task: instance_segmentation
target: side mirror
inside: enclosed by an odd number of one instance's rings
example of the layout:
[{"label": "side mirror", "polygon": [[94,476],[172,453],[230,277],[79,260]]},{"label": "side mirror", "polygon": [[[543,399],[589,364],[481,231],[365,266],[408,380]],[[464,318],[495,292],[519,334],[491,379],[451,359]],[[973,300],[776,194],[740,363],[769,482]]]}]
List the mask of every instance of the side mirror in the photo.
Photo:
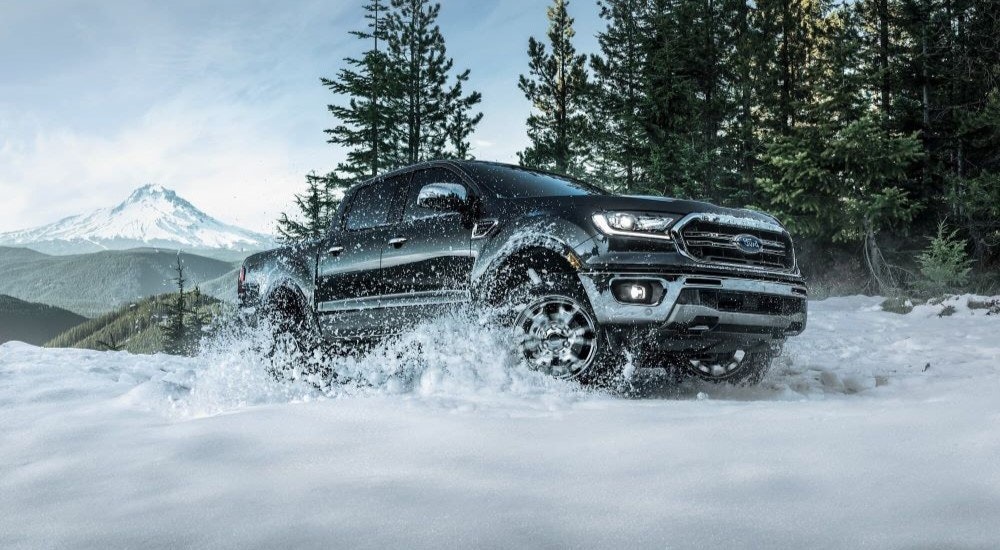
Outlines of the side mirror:
[{"label": "side mirror", "polygon": [[459,211],[467,202],[467,192],[464,186],[452,183],[432,183],[424,186],[420,189],[417,199],[417,205],[422,208],[445,211]]}]

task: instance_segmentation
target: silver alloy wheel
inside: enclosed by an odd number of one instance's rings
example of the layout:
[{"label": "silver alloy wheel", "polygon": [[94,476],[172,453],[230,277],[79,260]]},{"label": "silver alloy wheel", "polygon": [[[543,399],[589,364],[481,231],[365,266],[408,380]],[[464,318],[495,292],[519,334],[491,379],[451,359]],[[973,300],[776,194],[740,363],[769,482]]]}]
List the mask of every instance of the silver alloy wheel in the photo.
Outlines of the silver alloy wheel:
[{"label": "silver alloy wheel", "polygon": [[745,351],[741,350],[737,350],[730,358],[719,361],[707,361],[696,359],[689,359],[690,366],[703,377],[711,379],[723,379],[728,377],[740,369],[743,365],[743,361],[747,355]]},{"label": "silver alloy wheel", "polygon": [[575,300],[562,296],[555,295],[543,297],[533,302],[521,311],[514,324],[515,338],[529,367],[558,378],[569,379],[578,377],[589,369],[597,353],[597,331],[595,322],[589,313]]}]

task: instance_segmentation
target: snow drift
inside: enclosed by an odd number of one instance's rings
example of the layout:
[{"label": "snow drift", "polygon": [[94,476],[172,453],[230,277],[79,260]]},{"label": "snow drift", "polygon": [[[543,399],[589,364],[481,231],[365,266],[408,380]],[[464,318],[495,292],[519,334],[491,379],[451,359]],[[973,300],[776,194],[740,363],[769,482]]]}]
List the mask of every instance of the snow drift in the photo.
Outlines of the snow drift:
[{"label": "snow drift", "polygon": [[[697,382],[671,388],[652,371],[635,375],[635,398],[624,399],[535,375],[516,364],[497,335],[459,314],[427,325],[382,348],[331,360],[344,383],[318,388],[306,381],[279,384],[266,376],[258,339],[221,339],[197,359],[44,349],[11,342],[0,349],[0,547],[410,547],[471,546],[887,548],[998,547],[1000,515],[1000,317],[967,307],[968,297],[898,315],[880,311],[878,298],[851,297],[812,302],[809,329],[791,342],[763,386],[741,390]],[[938,316],[947,304],[955,307],[952,316]]]}]

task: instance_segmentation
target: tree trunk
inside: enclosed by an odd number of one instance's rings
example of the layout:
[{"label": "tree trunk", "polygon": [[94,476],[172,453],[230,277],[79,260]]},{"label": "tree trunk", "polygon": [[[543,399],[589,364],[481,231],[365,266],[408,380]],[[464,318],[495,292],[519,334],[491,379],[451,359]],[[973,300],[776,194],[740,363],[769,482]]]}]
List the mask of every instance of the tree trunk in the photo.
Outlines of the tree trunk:
[{"label": "tree trunk", "polygon": [[891,82],[889,67],[889,51],[890,47],[889,38],[889,17],[888,0],[877,0],[877,6],[879,26],[879,41],[878,50],[880,75],[881,79],[880,100],[883,120],[883,124],[887,124],[891,102],[890,98]]},{"label": "tree trunk", "polygon": [[753,172],[753,139],[754,141],[752,110],[752,83],[751,68],[752,50],[750,37],[749,8],[746,2],[739,2],[738,15],[737,61],[739,65],[739,98],[740,108],[738,116],[739,126],[739,162],[740,184],[746,195],[742,200],[752,204],[755,191]]},{"label": "tree trunk", "polygon": [[781,66],[781,77],[782,81],[779,111],[780,117],[780,128],[782,134],[788,134],[791,127],[791,67],[790,38],[791,18],[789,0],[782,0],[781,28],[782,38],[779,55]]},{"label": "tree trunk", "polygon": [[885,260],[878,245],[873,225],[870,219],[866,217],[864,221],[864,227],[865,235],[864,242],[865,258],[871,280],[876,291],[879,295],[889,297],[898,294],[898,285],[891,271],[890,267]]},{"label": "tree trunk", "polygon": [[[930,126],[929,69],[928,26],[930,23],[930,11],[926,15],[927,19],[923,22],[921,30],[921,54],[922,61],[921,65],[922,81],[922,119],[924,131],[928,133]],[[926,145],[928,139],[925,135],[924,141]]]},{"label": "tree trunk", "polygon": [[[379,164],[379,149],[378,145],[380,137],[379,132],[379,118],[380,116],[378,103],[380,99],[378,93],[379,88],[382,84],[382,75],[372,73],[371,105],[372,113],[372,141],[371,178],[377,176]],[[376,0],[374,7],[374,25],[372,34],[374,42],[374,51],[377,57],[379,50],[379,13],[378,9],[381,5]]]}]

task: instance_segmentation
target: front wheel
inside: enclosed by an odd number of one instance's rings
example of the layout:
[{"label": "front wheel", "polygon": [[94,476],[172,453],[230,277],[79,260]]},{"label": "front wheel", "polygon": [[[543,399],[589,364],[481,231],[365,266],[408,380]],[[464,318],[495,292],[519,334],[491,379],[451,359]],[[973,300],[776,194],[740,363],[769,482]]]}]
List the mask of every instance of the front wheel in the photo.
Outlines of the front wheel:
[{"label": "front wheel", "polygon": [[558,280],[529,284],[517,290],[508,301],[511,308],[517,312],[510,324],[514,341],[525,363],[531,368],[560,379],[577,380],[583,383],[597,383],[608,381],[620,372],[624,361],[624,354],[614,348],[605,329],[598,324],[581,286],[574,280]]}]

